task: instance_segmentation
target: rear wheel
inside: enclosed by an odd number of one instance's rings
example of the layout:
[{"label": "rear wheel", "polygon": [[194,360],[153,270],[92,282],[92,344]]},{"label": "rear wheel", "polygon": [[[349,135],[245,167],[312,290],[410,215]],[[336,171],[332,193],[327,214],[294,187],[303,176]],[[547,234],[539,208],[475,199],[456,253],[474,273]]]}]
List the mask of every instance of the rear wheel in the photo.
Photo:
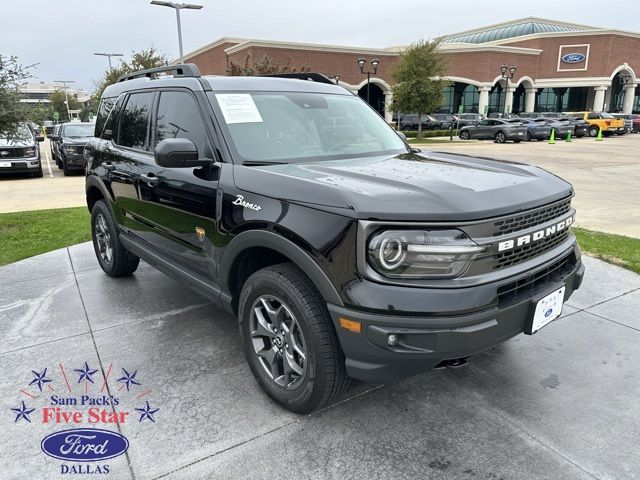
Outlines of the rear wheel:
[{"label": "rear wheel", "polygon": [[599,127],[597,126],[591,126],[589,129],[589,136],[591,137],[595,137],[597,136],[599,131]]},{"label": "rear wheel", "polygon": [[527,141],[531,141],[532,139],[532,135],[530,131],[527,131],[526,138]]},{"label": "rear wheel", "polygon": [[107,205],[103,200],[99,200],[94,205],[91,214],[91,227],[94,250],[99,263],[104,272],[108,275],[114,277],[126,276],[131,274],[137,269],[139,262],[139,258],[124,248],[119,238],[116,224]]},{"label": "rear wheel", "polygon": [[460,134],[460,139],[463,140],[468,140],[470,139],[470,135],[468,131],[462,131]]},{"label": "rear wheel", "polygon": [[495,142],[498,143],[505,143],[506,141],[506,137],[504,133],[502,132],[498,132],[495,136]]},{"label": "rear wheel", "polygon": [[338,398],[346,389],[349,383],[343,354],[333,325],[324,302],[310,280],[293,264],[285,263],[262,269],[255,273],[245,282],[240,295],[238,311],[240,333],[245,354],[252,373],[263,390],[274,400],[290,411],[298,413],[308,413],[324,406]]}]

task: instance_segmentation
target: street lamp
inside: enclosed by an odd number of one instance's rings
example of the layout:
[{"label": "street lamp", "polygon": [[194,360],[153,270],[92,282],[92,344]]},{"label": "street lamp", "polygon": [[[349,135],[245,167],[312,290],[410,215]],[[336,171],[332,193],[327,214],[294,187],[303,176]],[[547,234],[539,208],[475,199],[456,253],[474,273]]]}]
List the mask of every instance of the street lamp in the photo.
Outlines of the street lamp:
[{"label": "street lamp", "polygon": [[180,3],[175,3],[167,1],[158,0],[154,0],[150,2],[152,5],[156,5],[168,7],[175,9],[176,13],[178,36],[179,49],[180,59],[180,63],[184,63],[183,54],[182,35],[181,30],[180,9],[190,9],[199,10],[203,8],[203,5]]},{"label": "street lamp", "polygon": [[367,74],[367,103],[370,103],[370,80],[371,74],[376,74],[378,67],[380,63],[379,59],[375,58],[371,59],[372,70],[364,71],[364,67],[366,63],[366,59],[363,57],[359,57],[357,61],[361,74]]},{"label": "street lamp", "polygon": [[104,56],[108,57],[109,69],[109,71],[112,71],[113,68],[112,67],[111,57],[119,57],[123,56],[123,54],[115,53],[94,53],[94,55],[99,56]]},{"label": "street lamp", "polygon": [[514,64],[509,67],[508,68],[506,64],[502,64],[500,68],[502,78],[505,79],[506,84],[505,85],[505,100],[504,113],[506,114],[507,106],[506,102],[507,98],[507,91],[509,87],[509,80],[512,80],[514,78],[517,68]]},{"label": "street lamp", "polygon": [[337,74],[333,76],[334,82],[335,80],[336,85],[339,85],[340,78],[341,78],[339,74]]},{"label": "street lamp", "polygon": [[68,98],[67,84],[74,83],[74,81],[64,80],[63,81],[59,80],[54,80],[54,83],[59,83],[63,84],[63,88],[65,93],[65,102],[68,118],[67,116],[68,121],[71,121],[69,105]]}]

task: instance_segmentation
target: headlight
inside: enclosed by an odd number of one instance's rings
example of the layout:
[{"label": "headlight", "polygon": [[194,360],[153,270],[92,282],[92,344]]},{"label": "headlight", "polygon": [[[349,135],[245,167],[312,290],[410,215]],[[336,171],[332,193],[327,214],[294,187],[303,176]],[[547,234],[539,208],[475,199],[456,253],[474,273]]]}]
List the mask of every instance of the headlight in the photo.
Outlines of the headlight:
[{"label": "headlight", "polygon": [[71,153],[69,154],[76,153],[80,153],[81,151],[81,147],[71,146],[63,146],[64,149],[66,153]]},{"label": "headlight", "polygon": [[34,147],[29,147],[25,149],[24,154],[25,157],[32,157],[36,155],[36,148]]},{"label": "headlight", "polygon": [[369,240],[367,249],[369,263],[378,273],[391,278],[414,278],[412,279],[455,277],[463,274],[475,258],[490,252],[489,246],[480,246],[467,237],[462,231],[451,229],[449,230],[388,230],[379,232],[372,235]]}]

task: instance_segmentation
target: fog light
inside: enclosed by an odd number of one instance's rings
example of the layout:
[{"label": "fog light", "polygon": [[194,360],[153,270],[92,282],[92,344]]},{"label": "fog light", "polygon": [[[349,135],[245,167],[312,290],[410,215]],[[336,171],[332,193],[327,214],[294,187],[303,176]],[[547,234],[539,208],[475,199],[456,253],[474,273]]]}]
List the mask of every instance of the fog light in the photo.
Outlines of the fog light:
[{"label": "fog light", "polygon": [[389,346],[393,346],[397,345],[398,341],[398,336],[393,334],[388,336],[388,344]]}]

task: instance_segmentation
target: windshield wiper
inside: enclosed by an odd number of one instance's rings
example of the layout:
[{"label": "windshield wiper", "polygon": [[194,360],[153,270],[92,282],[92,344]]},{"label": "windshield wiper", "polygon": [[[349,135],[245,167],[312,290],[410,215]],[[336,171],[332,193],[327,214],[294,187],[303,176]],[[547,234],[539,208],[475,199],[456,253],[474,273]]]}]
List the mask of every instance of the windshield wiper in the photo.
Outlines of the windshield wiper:
[{"label": "windshield wiper", "polygon": [[251,160],[247,160],[242,162],[242,164],[246,166],[260,166],[271,165],[286,164],[289,162],[279,161],[263,161]]}]

